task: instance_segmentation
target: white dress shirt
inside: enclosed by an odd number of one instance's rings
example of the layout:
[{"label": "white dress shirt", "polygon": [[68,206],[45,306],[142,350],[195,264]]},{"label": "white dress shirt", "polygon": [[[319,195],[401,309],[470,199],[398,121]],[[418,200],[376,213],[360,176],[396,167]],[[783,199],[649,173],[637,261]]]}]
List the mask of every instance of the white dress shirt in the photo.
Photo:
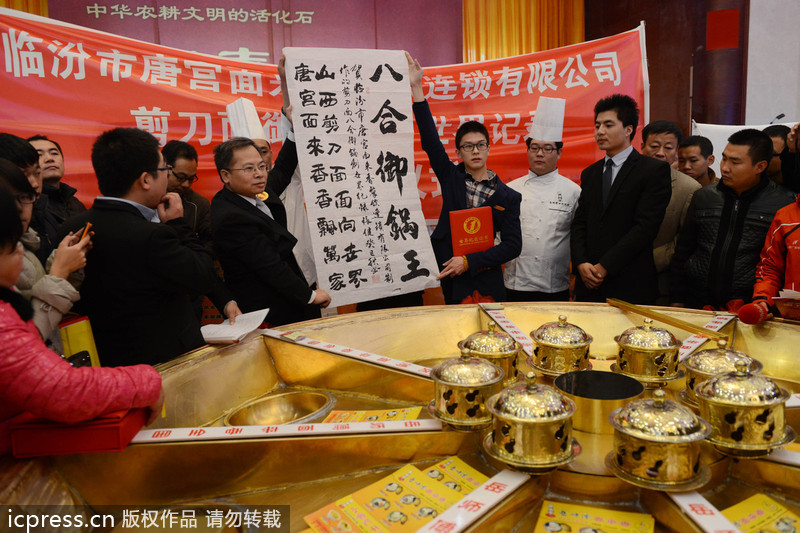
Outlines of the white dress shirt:
[{"label": "white dress shirt", "polygon": [[570,228],[577,206],[581,188],[569,179],[558,174],[557,169],[539,177],[530,170],[527,175],[511,181],[508,186],[522,195],[520,214],[522,237],[522,250],[519,257],[505,264],[504,275],[505,286],[511,290],[552,293],[559,292],[569,288],[570,276],[569,270],[570,256]]},{"label": "white dress shirt", "polygon": [[614,156],[610,158],[607,154],[604,158],[604,169],[609,159],[613,162],[612,169],[612,185],[618,174],[621,168],[621,167],[633,151],[633,146],[631,145],[625,149]]}]

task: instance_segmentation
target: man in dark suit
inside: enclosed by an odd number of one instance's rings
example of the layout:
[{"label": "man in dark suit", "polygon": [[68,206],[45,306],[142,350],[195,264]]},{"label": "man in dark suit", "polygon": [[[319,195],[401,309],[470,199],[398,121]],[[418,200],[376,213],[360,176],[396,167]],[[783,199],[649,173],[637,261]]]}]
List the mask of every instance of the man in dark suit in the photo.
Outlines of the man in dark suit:
[{"label": "man in dark suit", "polygon": [[296,322],[320,316],[319,307],[326,307],[330,302],[330,296],[322,289],[312,290],[304,278],[292,252],[297,241],[286,228],[286,213],[279,196],[289,183],[297,163],[296,147],[292,140],[286,139],[267,181],[267,168],[256,145],[249,139],[237,137],[218,145],[214,150],[215,163],[224,186],[213,198],[211,208],[213,241],[216,254],[222,266],[226,283],[233,293],[241,309],[245,312],[266,308],[271,308],[265,320],[273,326]]},{"label": "man in dark suit", "polygon": [[190,295],[204,293],[211,289],[215,278],[211,257],[184,221],[181,201],[177,193],[166,193],[169,170],[160,152],[157,139],[147,132],[131,128],[117,128],[101,134],[92,147],[92,162],[102,196],[96,198],[91,209],[67,220],[61,229],[62,233],[81,231],[88,221],[92,223],[93,247],[87,258],[86,275],[81,290],[80,309],[89,316],[101,362],[105,366],[122,366],[143,363],[154,364],[166,361],[203,345],[199,321],[192,311]]},{"label": "man in dark suit", "polygon": [[[519,256],[522,244],[519,214],[522,197],[503,183],[494,171],[488,169],[489,135],[483,124],[474,121],[466,122],[458,128],[455,138],[457,153],[462,160],[457,166],[451,162],[439,137],[422,88],[422,68],[407,52],[415,118],[424,150],[441,186],[442,206],[437,226],[431,237],[436,260],[442,269],[438,278],[441,282],[446,304],[457,304],[477,290],[483,296],[490,296],[496,301],[505,301],[506,294],[501,265]],[[491,207],[494,233],[500,233],[501,243],[482,251],[454,257],[449,212],[483,206]]]},{"label": "man in dark suit", "polygon": [[581,175],[581,193],[571,232],[571,254],[573,266],[578,272],[575,289],[578,301],[603,301],[607,298],[616,298],[637,303],[654,303],[658,295],[657,276],[653,255],[653,242],[658,232],[671,196],[670,167],[666,162],[640,155],[631,145],[638,122],[638,106],[630,96],[616,94],[601,100],[595,106],[595,137],[598,147],[606,152],[606,156],[584,170]]}]

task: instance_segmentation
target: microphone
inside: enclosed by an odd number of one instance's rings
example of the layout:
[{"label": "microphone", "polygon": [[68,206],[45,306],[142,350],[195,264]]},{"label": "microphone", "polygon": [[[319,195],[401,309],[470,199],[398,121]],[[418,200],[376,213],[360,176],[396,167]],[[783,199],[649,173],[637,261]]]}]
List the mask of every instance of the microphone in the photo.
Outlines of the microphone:
[{"label": "microphone", "polygon": [[743,323],[754,325],[763,323],[766,320],[769,313],[767,309],[763,306],[752,303],[742,306],[738,311],[738,317]]},{"label": "microphone", "polygon": [[786,116],[785,115],[784,113],[781,113],[778,115],[769,123],[770,125],[774,123],[778,120],[782,119]]}]

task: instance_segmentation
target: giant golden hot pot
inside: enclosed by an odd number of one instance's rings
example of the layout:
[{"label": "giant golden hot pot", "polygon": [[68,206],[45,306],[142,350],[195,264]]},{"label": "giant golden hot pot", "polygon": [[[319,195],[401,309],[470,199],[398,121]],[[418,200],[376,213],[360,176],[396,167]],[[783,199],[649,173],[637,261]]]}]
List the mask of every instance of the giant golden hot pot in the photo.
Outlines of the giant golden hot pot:
[{"label": "giant golden hot pot", "polygon": [[678,379],[683,375],[678,369],[678,351],[681,344],[673,334],[665,329],[652,326],[652,319],[644,317],[644,325],[630,328],[615,338],[619,348],[616,370],[623,374],[630,376],[645,384],[656,384]]},{"label": "giant golden hot pot", "polygon": [[484,450],[492,457],[516,469],[530,473],[545,473],[570,462],[573,457],[572,416],[575,411],[575,404],[550,385],[535,384],[535,375],[530,371],[526,376],[526,382],[521,382],[506,388],[487,401],[487,408],[494,417],[493,430],[484,439]]},{"label": "giant golden hot pot", "polygon": [[710,478],[709,469],[700,463],[700,443],[711,431],[708,423],[695,415],[689,408],[666,398],[666,393],[660,389],[655,391],[653,398],[636,400],[613,412],[609,419],[615,430],[614,449],[606,458],[606,465],[618,477],[635,485],[658,490],[675,491],[691,490],[705,484]]},{"label": "giant golden hot pot", "polygon": [[717,343],[718,348],[699,351],[686,358],[682,363],[686,370],[686,387],[681,393],[682,400],[692,406],[697,406],[697,399],[693,388],[709,378],[715,375],[735,370],[735,363],[740,360],[745,361],[749,370],[754,373],[759,373],[763,365],[743,352],[729,349],[726,340],[720,339]]},{"label": "giant golden hot pot", "polygon": [[573,324],[568,323],[566,315],[559,315],[557,322],[549,322],[542,325],[530,334],[536,346],[533,357],[529,359],[529,365],[544,374],[551,376],[557,376],[566,372],[589,369],[589,346],[593,339],[581,328]]},{"label": "giant golden hot pot", "polygon": [[[435,383],[429,376],[406,369],[416,364],[432,368],[453,355],[456,344],[471,333],[485,328],[490,316],[479,305],[449,305],[375,311],[341,315],[280,327],[281,336],[264,336],[256,331],[237,344],[205,347],[157,367],[162,377],[167,410],[149,430],[160,435],[131,445],[121,452],[72,455],[46,459],[0,459],[0,501],[9,506],[42,505],[70,506],[90,513],[132,505],[164,510],[178,506],[229,507],[286,505],[292,511],[281,518],[288,532],[308,531],[303,517],[375,483],[408,464],[424,471],[454,455],[489,478],[507,467],[484,452],[481,434],[458,432],[429,421],[426,407],[434,396]],[[581,453],[570,462],[545,476],[534,476],[463,532],[533,531],[545,498],[614,510],[637,510],[655,517],[655,531],[699,531],[699,527],[661,490],[641,490],[609,473],[603,460],[613,448],[613,435],[579,429],[580,401],[572,418],[572,437],[581,442]],[[353,428],[334,435],[318,434],[317,429],[349,424],[322,423],[330,414],[317,413],[301,425],[310,430],[281,436],[243,426],[223,427],[224,418],[257,399],[275,397],[289,391],[329,394],[338,412],[419,410],[421,419],[391,423],[402,429],[389,431]],[[710,443],[701,443],[701,463],[710,466],[712,480],[698,491],[718,510],[737,504],[757,491],[777,500],[800,516],[800,467],[786,462],[792,452],[800,452],[800,442],[788,445],[779,453],[752,460],[735,460],[717,453]],[[532,328],[563,314],[593,336],[592,355],[617,354],[614,335],[641,323],[641,315],[600,303],[506,303],[502,312],[512,323]],[[800,326],[776,318],[758,326],[732,322],[727,328],[732,348],[746,352],[764,364],[763,372],[783,388],[800,395],[800,367],[797,363]],[[700,328],[715,317],[711,312],[663,307],[661,312]],[[608,372],[612,360],[591,359],[593,370],[575,374]],[[787,408],[786,424],[800,428],[800,411]],[[357,353],[347,357],[325,348],[332,345],[352,347]],[[362,356],[362,351],[393,359],[384,364]],[[672,396],[684,386],[673,381],[665,390]],[[692,331],[668,325],[681,339]],[[212,439],[191,436],[213,432],[223,436]],[[246,422],[273,425],[277,421]]]},{"label": "giant golden hot pot", "polygon": [[502,330],[498,330],[494,321],[489,321],[487,330],[477,331],[458,343],[459,349],[467,348],[472,356],[486,359],[502,368],[505,374],[503,386],[507,386],[517,381],[517,360],[521,347],[513,338]]},{"label": "giant golden hot pot", "polygon": [[468,348],[463,348],[461,357],[446,360],[431,371],[435,393],[434,400],[430,403],[432,414],[443,422],[458,430],[468,431],[486,428],[491,425],[492,418],[485,405],[486,399],[498,392],[502,387],[501,383],[505,375],[502,368],[484,359],[470,357]]},{"label": "giant golden hot pot", "polygon": [[713,430],[709,439],[720,452],[730,455],[745,457],[756,457],[768,454],[774,449],[793,441],[795,437],[793,429],[785,423],[785,404],[790,395],[787,391],[776,385],[770,378],[747,371],[747,362],[740,360],[735,363],[737,370],[715,376],[694,387],[698,400],[700,414],[709,421]]}]

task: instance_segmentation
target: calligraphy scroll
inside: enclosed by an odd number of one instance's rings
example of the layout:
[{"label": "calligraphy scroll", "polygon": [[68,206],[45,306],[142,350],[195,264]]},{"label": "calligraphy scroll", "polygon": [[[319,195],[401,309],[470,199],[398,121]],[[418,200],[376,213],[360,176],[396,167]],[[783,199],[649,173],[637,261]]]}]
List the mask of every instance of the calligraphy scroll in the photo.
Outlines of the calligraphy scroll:
[{"label": "calligraphy scroll", "polygon": [[406,57],[402,51],[339,49],[287,48],[286,68],[299,161],[319,285],[330,293],[335,306],[421,290],[436,285],[437,268],[420,203],[414,164],[414,127]]}]

